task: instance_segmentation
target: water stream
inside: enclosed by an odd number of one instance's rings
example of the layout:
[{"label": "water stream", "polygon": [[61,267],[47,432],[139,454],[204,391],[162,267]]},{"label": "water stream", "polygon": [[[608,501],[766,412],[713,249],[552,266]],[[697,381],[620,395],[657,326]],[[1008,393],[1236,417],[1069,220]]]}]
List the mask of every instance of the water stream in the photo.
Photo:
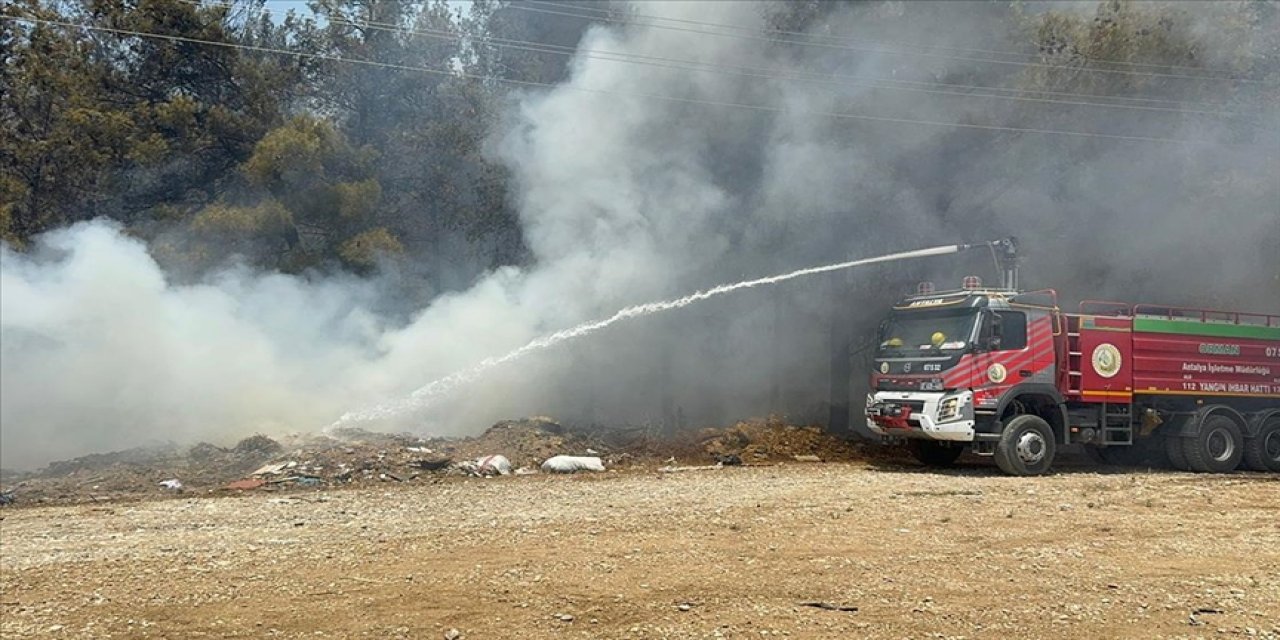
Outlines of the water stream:
[{"label": "water stream", "polygon": [[469,368],[430,382],[411,393],[408,397],[344,414],[330,428],[346,426],[357,422],[387,419],[425,409],[458,387],[474,381],[489,370],[518,359],[533,352],[545,349],[566,341],[585,336],[624,320],[681,308],[706,299],[744,289],[774,284],[802,277],[873,264],[956,253],[967,245],[946,245],[802,269],[784,274],[718,286],[679,298],[626,307],[607,318],[582,324],[540,337],[504,355],[486,359]]}]

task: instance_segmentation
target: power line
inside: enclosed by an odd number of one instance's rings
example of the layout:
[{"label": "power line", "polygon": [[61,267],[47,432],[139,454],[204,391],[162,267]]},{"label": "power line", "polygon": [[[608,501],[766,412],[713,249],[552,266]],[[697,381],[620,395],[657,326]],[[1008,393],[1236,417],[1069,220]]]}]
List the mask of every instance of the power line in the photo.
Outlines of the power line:
[{"label": "power line", "polygon": [[533,81],[486,77],[459,71],[446,71],[432,68],[349,58],[338,56],[210,40],[61,21],[17,16],[0,16],[3,19],[177,42],[183,42],[266,53],[270,53],[406,71],[413,71],[449,77],[470,79],[484,82],[493,81],[523,86],[565,90],[598,95],[651,99],[674,103],[745,109],[760,112],[798,114],[865,121],[1006,132],[1172,144],[1193,144],[1188,140],[1148,136],[1112,134],[1066,130],[937,121],[814,110],[788,109],[763,105],[724,101],[706,100],[640,92],[623,92]]},{"label": "power line", "polygon": [[[586,15],[530,6],[526,3],[512,3],[509,8],[524,11],[596,20],[723,37],[850,51],[867,52],[904,56],[924,57],[1038,68],[1053,70],[1070,70],[1091,73],[1099,73],[1149,77],[1200,80],[1213,80],[1268,85],[1272,84],[1259,80],[1198,75],[1172,74],[1109,69],[1071,68],[1042,63],[1009,61],[989,58],[981,58],[922,52],[902,51],[853,45],[803,41],[792,39],[779,39],[753,34],[734,34],[640,21],[634,19],[663,20],[659,17],[632,13],[632,19]],[[736,28],[729,25],[717,25],[723,28]]]},{"label": "power line", "polygon": [[[784,75],[775,75],[780,70],[761,67],[718,64],[667,58],[642,54],[585,49],[547,43],[494,37],[484,37],[479,40],[499,47],[555,54],[580,54],[586,57],[613,56],[643,60],[695,65],[712,69],[727,69],[766,73],[777,79],[786,79],[819,81],[825,79],[845,81],[851,84],[872,82],[907,86],[891,86],[867,85],[883,89],[911,91],[915,87],[945,87],[964,91],[949,91],[935,90],[931,92],[949,95],[1044,102],[1049,100],[1013,95],[967,93],[973,91],[1000,92],[1041,96],[1053,96],[1176,105],[1195,105],[1209,107],[1225,107],[1223,102],[1188,101],[1143,97],[1087,94],[1046,90],[1037,90],[929,81],[915,81],[890,78],[809,72],[782,71]],[[327,16],[331,21],[356,27],[461,41],[466,39],[452,31],[429,29],[406,29],[392,23],[367,20],[357,22],[346,17]],[[236,7],[235,2],[210,0],[177,0],[194,6]],[[1237,116],[1241,114],[1229,112],[1167,109],[1190,114]],[[1124,107],[1107,102],[1088,102],[1085,106]],[[631,62],[610,58],[596,58],[620,62]],[[1069,101],[1058,101],[1063,104],[1083,104]],[[540,47],[532,50],[524,47]]]},{"label": "power line", "polygon": [[[801,71],[797,72],[741,65],[727,65],[628,53],[588,49],[578,49],[547,43],[499,38],[485,38],[480,41],[504,48],[571,57],[577,56],[598,60],[755,78],[826,85],[835,87],[864,86],[879,89],[955,96],[959,97],[1021,101],[1035,103],[1165,112],[1189,115],[1203,115],[1237,117],[1242,114],[1228,111],[1215,111],[1101,102],[986,93],[981,91],[1013,91],[1025,93],[1041,93],[1034,91],[976,85],[961,85],[937,82],[920,82]],[[380,26],[390,24],[367,21],[358,22],[343,18],[329,18],[337,23],[365,28],[458,41],[463,41],[465,37],[442,30],[420,29],[406,29]],[[1180,104],[1176,101],[1139,98],[1114,97],[1118,99],[1142,100]],[[930,89],[926,86],[954,87],[969,90]],[[1064,94],[1106,99],[1113,97],[1084,94]],[[1215,107],[1220,103],[1205,103]],[[917,85],[913,86],[896,86],[896,84]]]},{"label": "power line", "polygon": [[[849,42],[868,42],[874,44],[931,49],[937,50],[1025,57],[1035,57],[1034,53],[947,46],[865,38],[851,38],[844,36],[812,33],[779,29],[760,29],[739,25],[732,25],[677,18],[658,16],[646,16],[650,19],[721,28],[752,33],[764,33]],[[1181,65],[1142,63],[1106,59],[1090,58],[1089,62],[1141,67],[1171,69],[1181,69],[1191,71],[1206,71],[1200,67]],[[542,0],[525,0],[530,4],[586,11],[611,15],[618,13],[612,10],[592,7],[583,4],[567,4]],[[1236,81],[1236,78],[1214,74],[1204,74],[1195,76]]]},{"label": "power line", "polygon": [[[1185,109],[1144,105],[1117,104],[1087,100],[1066,100],[1018,95],[973,92],[998,91],[1123,100],[1184,104],[1177,101],[1119,96],[1101,96],[1060,92],[1029,91],[1021,89],[947,83],[910,81],[839,74],[788,71],[742,65],[730,65],[593,49],[583,49],[541,42],[492,37],[485,37],[481,42],[504,48],[570,57],[577,56],[599,60],[747,77],[809,83],[840,87],[847,85],[864,86],[880,89],[955,96],[965,98],[1010,100],[1038,103],[1176,113],[1180,114],[1237,117],[1242,115],[1234,112]],[[330,21],[359,28],[422,36],[461,42],[466,37],[446,30],[420,28],[414,29],[402,28],[392,23],[368,20],[356,21],[345,17],[327,16]],[[206,0],[178,0],[192,5],[236,8],[235,3]],[[930,89],[930,85],[967,90]],[[1184,103],[1217,106],[1221,103]]]}]

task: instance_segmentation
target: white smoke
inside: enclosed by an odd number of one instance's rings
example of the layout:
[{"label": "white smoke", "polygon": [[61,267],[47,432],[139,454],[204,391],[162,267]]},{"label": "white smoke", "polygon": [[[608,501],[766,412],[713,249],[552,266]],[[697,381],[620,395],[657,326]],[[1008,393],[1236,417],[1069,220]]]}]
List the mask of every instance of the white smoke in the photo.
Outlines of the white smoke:
[{"label": "white smoke", "polygon": [[[467,290],[442,295],[405,321],[377,313],[384,294],[378,281],[262,274],[243,267],[225,269],[189,286],[169,281],[142,244],[108,223],[84,224],[44,235],[29,253],[0,253],[0,465],[28,467],[61,457],[158,441],[226,440],[251,433],[318,429],[346,413],[406,397],[421,386],[582,322],[610,317],[621,308],[799,268],[914,248],[1019,234],[1029,247],[1027,283],[1085,289],[1078,297],[1135,296],[1172,303],[1237,304],[1268,312],[1280,304],[1280,277],[1273,250],[1280,238],[1274,130],[1221,145],[1221,132],[1195,119],[1132,117],[1099,110],[1072,111],[868,88],[864,83],[820,84],[702,72],[578,57],[563,87],[519,94],[505,124],[493,134],[492,155],[511,170],[531,263],[487,273]],[[541,412],[581,422],[714,422],[780,409],[816,418],[826,396],[830,291],[821,279],[728,296],[631,322],[488,371],[432,407],[368,425],[439,434],[473,433],[500,418]],[[629,25],[589,28],[580,47],[733,66],[982,84],[1008,81],[1017,68],[786,45]],[[996,49],[1018,48],[1014,34],[991,26],[991,3],[866,3],[833,13],[814,29],[864,38]],[[901,125],[816,115],[835,111],[935,121],[1009,123],[1194,139],[1196,146],[1177,147]],[[638,13],[762,29],[762,3],[638,2]],[[898,286],[929,270],[914,267],[896,276],[861,280],[862,299],[847,300],[861,325],[871,326]],[[1232,182],[1210,192],[1184,176],[1197,165],[1228,165]],[[942,262],[934,270],[945,283],[974,263]],[[1241,103],[1275,123],[1276,102]],[[1057,151],[1090,144],[1091,163]],[[725,103],[755,104],[777,111],[740,109]],[[644,94],[703,102],[660,101]]]},{"label": "white smoke", "polygon": [[3,464],[25,466],[58,456],[166,440],[185,442],[214,435],[296,427],[298,418],[324,419],[353,398],[333,377],[361,360],[361,347],[377,332],[376,322],[361,310],[352,285],[335,282],[306,283],[285,276],[269,276],[233,269],[216,275],[208,284],[172,287],[140,242],[125,237],[113,224],[89,223],[44,235],[29,256],[4,249],[0,256],[0,363]]}]

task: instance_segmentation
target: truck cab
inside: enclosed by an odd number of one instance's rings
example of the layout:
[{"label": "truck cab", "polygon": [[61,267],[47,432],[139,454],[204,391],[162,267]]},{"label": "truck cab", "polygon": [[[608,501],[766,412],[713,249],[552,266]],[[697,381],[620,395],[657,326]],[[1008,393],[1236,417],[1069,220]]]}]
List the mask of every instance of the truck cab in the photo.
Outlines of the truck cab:
[{"label": "truck cab", "polygon": [[[927,287],[897,304],[880,326],[865,413],[868,429],[887,438],[906,441],[914,454],[928,464],[948,464],[969,447],[980,454],[995,455],[1002,469],[1020,475],[1043,473],[1051,464],[1057,444],[1065,442],[1066,415],[1060,374],[1065,342],[1053,292],[1025,293],[1009,289],[984,289],[976,278],[968,277],[960,290],[936,292]],[[1007,426],[1022,416],[1019,433],[1002,445]]]}]

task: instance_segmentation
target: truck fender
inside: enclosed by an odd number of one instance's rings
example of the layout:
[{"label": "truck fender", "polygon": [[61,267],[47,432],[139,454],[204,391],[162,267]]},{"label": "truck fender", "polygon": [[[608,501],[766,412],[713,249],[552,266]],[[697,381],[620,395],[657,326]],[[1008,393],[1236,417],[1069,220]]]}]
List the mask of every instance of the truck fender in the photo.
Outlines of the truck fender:
[{"label": "truck fender", "polygon": [[1253,415],[1247,426],[1244,430],[1245,437],[1256,437],[1264,423],[1273,418],[1280,417],[1280,408],[1264,410]]},{"label": "truck fender", "polygon": [[1055,429],[1058,444],[1067,444],[1067,434],[1068,416],[1063,396],[1055,385],[1042,383],[1024,383],[1013,386],[1002,394],[1001,399],[997,407],[996,416],[1002,416],[1009,404],[1021,396],[1032,395],[1045,396],[1051,398],[1057,409],[1058,420],[1048,420]]},{"label": "truck fender", "polygon": [[1242,432],[1249,433],[1255,432],[1256,427],[1251,428],[1247,419],[1239,412],[1230,406],[1218,404],[1219,405],[1207,405],[1198,410],[1182,423],[1180,427],[1171,434],[1180,437],[1193,437],[1197,435],[1204,421],[1209,417],[1215,415],[1223,415],[1235,422]]}]

